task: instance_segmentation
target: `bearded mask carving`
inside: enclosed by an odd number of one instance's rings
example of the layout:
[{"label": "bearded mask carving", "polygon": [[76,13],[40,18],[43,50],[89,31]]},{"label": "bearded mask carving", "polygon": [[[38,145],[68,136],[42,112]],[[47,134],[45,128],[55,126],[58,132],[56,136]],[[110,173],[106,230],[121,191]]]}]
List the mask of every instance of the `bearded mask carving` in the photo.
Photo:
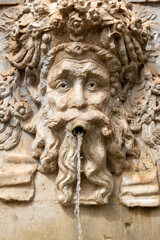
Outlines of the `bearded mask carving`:
[{"label": "bearded mask carving", "polygon": [[[130,156],[138,157],[139,151],[136,142],[127,122],[124,117],[122,112],[115,114],[115,108],[121,108],[120,100],[115,103],[111,102],[110,85],[110,76],[115,68],[120,70],[120,64],[118,60],[115,56],[97,47],[93,48],[94,52],[90,50],[91,46],[87,44],[74,43],[61,46],[61,51],[57,52],[54,58],[46,58],[41,71],[40,79],[43,80],[43,76],[47,71],[47,78],[44,77],[43,85],[39,86],[39,91],[44,93],[38,98],[42,99],[40,111],[35,116],[32,123],[25,126],[27,130],[32,129],[36,129],[36,137],[33,143],[33,149],[34,157],[40,160],[39,170],[42,172],[53,172],[58,168],[57,185],[58,193],[57,197],[62,204],[70,204],[73,200],[74,188],[77,176],[77,161],[76,150],[77,146],[76,131],[84,134],[81,152],[82,159],[81,162],[82,167],[81,172],[96,188],[94,198],[90,200],[92,204],[103,204],[108,202],[108,198],[112,192],[113,188],[113,181],[110,171],[121,172],[123,168],[127,166],[126,153]],[[31,78],[31,76],[28,69],[26,80]],[[105,63],[101,58],[105,54]],[[50,51],[49,55],[54,56]],[[114,131],[114,126],[116,129],[116,134]],[[86,204],[86,200],[81,202]],[[119,125],[117,129],[116,125]]]},{"label": "bearded mask carving", "polygon": [[[56,181],[57,189],[57,198],[60,203],[66,205],[74,203],[75,185],[77,178],[77,158],[76,154],[78,133],[84,135],[81,150],[81,174],[84,181],[89,182],[94,188],[90,197],[86,197],[84,192],[80,201],[84,204],[106,204],[113,190],[113,184],[112,173],[120,174],[124,168],[129,168],[132,160],[140,157],[140,150],[133,132],[140,131],[141,126],[137,127],[137,123],[133,123],[133,113],[125,108],[126,100],[136,81],[139,72],[146,59],[147,30],[143,26],[141,20],[132,12],[131,5],[123,1],[118,2],[98,1],[94,0],[85,2],[81,1],[58,1],[51,4],[43,4],[39,1],[32,2],[28,1],[20,8],[16,22],[12,23],[8,31],[7,39],[8,53],[6,57],[13,66],[12,71],[3,75],[2,84],[5,80],[8,85],[12,86],[12,92],[17,88],[12,107],[5,100],[1,105],[7,104],[8,112],[4,112],[4,120],[0,117],[0,121],[6,123],[8,129],[13,121],[18,121],[15,127],[18,137],[21,129],[31,134],[34,138],[32,145],[32,155],[38,162],[38,170],[43,173],[51,173],[58,169]],[[20,141],[20,137],[11,142],[11,148],[15,147]],[[2,94],[2,98],[10,99],[9,90]],[[5,144],[0,143],[0,149],[5,149]]]}]

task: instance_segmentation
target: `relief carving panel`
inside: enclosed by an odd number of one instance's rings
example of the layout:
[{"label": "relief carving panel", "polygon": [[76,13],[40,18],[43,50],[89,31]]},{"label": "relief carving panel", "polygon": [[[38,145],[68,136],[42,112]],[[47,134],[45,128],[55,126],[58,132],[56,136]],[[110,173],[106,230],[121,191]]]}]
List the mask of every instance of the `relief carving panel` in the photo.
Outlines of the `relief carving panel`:
[{"label": "relief carving panel", "polygon": [[120,192],[120,201],[127,206],[144,206],[152,207],[160,205],[158,172],[160,155],[160,82],[159,73],[154,66],[157,57],[156,53],[159,47],[157,41],[159,26],[156,21],[156,14],[146,10],[133,10],[132,4],[123,0],[119,1],[91,0],[87,1],[79,0],[53,1],[49,3],[43,3],[39,0],[32,1],[26,0],[24,4],[3,11],[1,17],[2,21],[1,28],[5,34],[4,48],[5,56],[10,66],[6,71],[1,72],[0,87],[0,148],[1,152],[0,185],[0,199],[10,201],[10,200],[27,201],[32,199],[34,195],[34,176],[37,170],[47,175],[57,171],[56,185],[57,189],[57,200],[63,205],[70,205],[76,202],[77,162],[77,136],[82,135],[82,145],[80,150],[81,160],[81,181],[80,203],[85,205],[96,204],[106,204],[114,189],[113,174],[122,175],[122,180]]}]

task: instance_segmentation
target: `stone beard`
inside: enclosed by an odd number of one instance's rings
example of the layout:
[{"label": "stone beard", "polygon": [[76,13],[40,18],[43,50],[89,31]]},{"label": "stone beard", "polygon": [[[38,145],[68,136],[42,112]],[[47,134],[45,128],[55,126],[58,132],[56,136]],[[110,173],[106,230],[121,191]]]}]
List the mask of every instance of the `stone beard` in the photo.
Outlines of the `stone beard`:
[{"label": "stone beard", "polygon": [[[100,59],[94,52],[88,52],[76,56],[61,50],[56,56],[49,70],[45,88],[45,94],[41,98],[41,108],[35,121],[36,129],[36,137],[33,143],[34,158],[40,159],[39,171],[44,172],[52,172],[57,169],[58,162],[58,175],[56,179],[57,189],[57,197],[59,202],[65,205],[73,203],[73,196],[77,174],[77,158],[76,154],[77,144],[77,140],[73,133],[78,129],[82,129],[87,132],[83,138],[81,152],[82,159],[81,162],[81,171],[89,181],[91,183],[96,186],[96,190],[94,194],[94,200],[95,204],[103,204],[107,203],[113,189],[113,181],[110,171],[119,172],[127,165],[126,158],[126,152],[131,155],[136,155],[138,151],[135,145],[134,137],[130,130],[127,122],[114,114],[114,118],[111,117],[112,110],[110,106],[111,97],[110,94],[110,74],[105,62]],[[122,149],[122,141],[124,147]]]}]

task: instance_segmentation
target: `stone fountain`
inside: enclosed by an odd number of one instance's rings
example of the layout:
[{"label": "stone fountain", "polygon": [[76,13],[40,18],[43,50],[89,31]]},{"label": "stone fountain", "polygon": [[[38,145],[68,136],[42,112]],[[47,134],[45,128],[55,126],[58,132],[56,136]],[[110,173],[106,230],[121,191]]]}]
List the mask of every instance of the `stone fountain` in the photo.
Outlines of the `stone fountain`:
[{"label": "stone fountain", "polygon": [[[152,9],[146,5],[132,4],[124,0],[61,0],[55,1],[28,0],[24,1],[13,1],[13,6],[4,1],[5,7],[1,7],[1,30],[2,34],[1,47],[0,109],[0,198],[2,207],[1,220],[4,231],[0,230],[1,239],[14,240],[19,239],[48,240],[104,240],[152,239],[159,240],[158,221],[153,218],[159,215],[160,198],[159,177],[160,142],[160,89],[159,66],[159,19],[156,13],[159,5],[152,5]],[[142,227],[143,217],[150,214],[154,227],[154,233],[141,236],[141,227],[146,234],[151,222]],[[9,228],[9,234],[5,232],[7,220]],[[7,213],[13,217],[13,221],[7,218]]]}]

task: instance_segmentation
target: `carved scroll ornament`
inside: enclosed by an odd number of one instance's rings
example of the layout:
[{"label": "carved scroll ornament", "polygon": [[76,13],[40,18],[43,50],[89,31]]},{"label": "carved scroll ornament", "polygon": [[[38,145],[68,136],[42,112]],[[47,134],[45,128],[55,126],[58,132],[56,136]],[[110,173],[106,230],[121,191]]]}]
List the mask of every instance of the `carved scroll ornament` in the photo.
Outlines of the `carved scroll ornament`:
[{"label": "carved scroll ornament", "polygon": [[[33,175],[38,162],[38,170],[43,173],[51,173],[58,169],[56,181],[57,191],[57,199],[61,204],[68,205],[74,202],[75,183],[77,174],[76,169],[77,161],[75,153],[77,146],[76,137],[72,133],[76,126],[83,127],[86,131],[83,141],[81,152],[82,160],[82,180],[88,184],[89,191],[82,190],[81,204],[106,204],[113,190],[113,183],[112,174],[120,174],[124,170],[121,189],[120,200],[128,206],[142,206],[149,203],[143,203],[143,197],[138,201],[136,197],[147,194],[144,189],[146,184],[156,185],[154,193],[156,202],[149,205],[160,205],[157,200],[158,192],[157,166],[151,154],[153,148],[158,157],[160,141],[159,115],[160,109],[159,103],[160,85],[157,73],[146,65],[150,52],[154,49],[147,50],[151,30],[148,24],[155,16],[150,13],[146,13],[147,19],[133,12],[131,3],[123,1],[87,0],[60,0],[49,4],[45,4],[38,0],[32,1],[27,0],[24,4],[2,13],[3,28],[6,32],[5,47],[6,57],[12,66],[9,70],[1,74],[0,87],[0,148],[4,153],[1,165],[5,168],[6,159],[17,159],[18,155],[14,158],[15,150],[24,138],[22,133],[26,133],[32,137],[32,161],[29,174]],[[142,181],[138,179],[149,172],[153,174],[153,181],[148,182],[148,177]],[[136,195],[135,185],[141,184],[139,195]],[[1,195],[1,199],[15,200],[14,196],[8,198]],[[149,157],[144,156],[143,148],[147,148],[144,153]],[[132,195],[129,199],[127,194]],[[127,191],[127,186],[131,186]],[[135,177],[136,173],[139,178]]]}]

